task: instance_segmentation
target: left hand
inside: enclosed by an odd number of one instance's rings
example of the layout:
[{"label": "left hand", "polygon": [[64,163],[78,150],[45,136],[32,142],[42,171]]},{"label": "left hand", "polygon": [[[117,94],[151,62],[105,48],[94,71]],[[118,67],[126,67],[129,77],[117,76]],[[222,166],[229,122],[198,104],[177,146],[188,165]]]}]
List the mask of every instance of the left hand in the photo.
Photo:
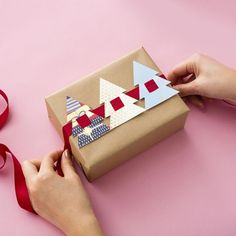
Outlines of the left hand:
[{"label": "left hand", "polygon": [[[65,152],[59,151],[53,152],[45,156],[42,160],[26,161],[23,164],[23,169],[32,205],[34,209],[39,215],[59,228],[67,235],[75,236],[90,235],[103,235],[94,213],[87,194],[78,175],[77,174],[74,169],[69,152],[66,150]],[[59,176],[54,169],[54,163],[62,156],[61,166],[64,174],[64,177]]]}]

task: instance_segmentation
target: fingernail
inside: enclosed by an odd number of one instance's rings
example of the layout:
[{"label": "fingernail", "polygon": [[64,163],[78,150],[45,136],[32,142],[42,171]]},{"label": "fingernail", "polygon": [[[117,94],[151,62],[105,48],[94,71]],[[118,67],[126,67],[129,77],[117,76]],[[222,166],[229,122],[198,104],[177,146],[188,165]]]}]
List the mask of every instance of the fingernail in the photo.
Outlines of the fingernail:
[{"label": "fingernail", "polygon": [[65,156],[66,159],[70,159],[70,153],[68,149],[67,148],[64,152]]}]

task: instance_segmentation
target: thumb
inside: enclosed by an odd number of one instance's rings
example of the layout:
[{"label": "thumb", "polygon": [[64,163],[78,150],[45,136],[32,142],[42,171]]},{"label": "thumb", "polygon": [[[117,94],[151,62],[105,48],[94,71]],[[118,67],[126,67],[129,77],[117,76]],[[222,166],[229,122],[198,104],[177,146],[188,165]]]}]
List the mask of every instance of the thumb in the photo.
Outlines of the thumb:
[{"label": "thumb", "polygon": [[69,151],[67,150],[65,150],[62,155],[61,167],[65,177],[72,176],[76,174],[75,170],[74,169],[73,164],[71,160],[71,155]]},{"label": "thumb", "polygon": [[191,95],[197,95],[196,87],[195,85],[195,81],[193,81],[191,82],[182,84],[178,84],[172,87],[175,89],[179,91],[180,92],[180,96],[183,97]]}]

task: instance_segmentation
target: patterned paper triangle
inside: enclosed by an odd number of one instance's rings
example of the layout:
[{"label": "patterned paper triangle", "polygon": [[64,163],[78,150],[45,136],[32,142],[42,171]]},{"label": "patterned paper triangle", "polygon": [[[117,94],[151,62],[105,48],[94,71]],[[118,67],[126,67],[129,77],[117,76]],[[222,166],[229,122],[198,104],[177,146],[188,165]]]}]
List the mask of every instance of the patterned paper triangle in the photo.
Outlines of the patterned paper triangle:
[{"label": "patterned paper triangle", "polygon": [[101,78],[100,79],[100,104],[101,104],[105,102],[109,101],[117,97],[126,90],[108,81]]},{"label": "patterned paper triangle", "polygon": [[67,96],[66,99],[66,104],[67,114],[73,112],[82,105],[78,102],[78,101],[71,97]]},{"label": "patterned paper triangle", "polygon": [[116,111],[113,109],[110,115],[110,128],[112,129],[117,127],[137,116],[145,111],[143,108],[134,104],[137,100],[128,96],[128,95],[122,93],[120,96],[120,98],[124,105],[122,108]]},{"label": "patterned paper triangle", "polygon": [[[103,79],[100,79],[100,101],[104,101],[105,111],[105,117],[110,117],[110,127],[111,129],[116,127],[124,123],[145,111],[145,109],[134,104],[138,100],[124,93],[125,89]],[[122,105],[119,109],[115,109],[112,105],[113,101],[115,100],[119,100],[119,98]]]}]

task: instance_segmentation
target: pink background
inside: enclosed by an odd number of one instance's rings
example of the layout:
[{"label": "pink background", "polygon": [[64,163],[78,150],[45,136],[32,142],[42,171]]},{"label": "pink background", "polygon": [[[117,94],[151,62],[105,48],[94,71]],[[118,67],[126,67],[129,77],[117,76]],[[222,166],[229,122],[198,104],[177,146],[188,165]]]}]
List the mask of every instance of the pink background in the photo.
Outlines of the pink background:
[{"label": "pink background", "polygon": [[[25,159],[38,158],[50,151],[62,147],[62,142],[47,117],[44,101],[45,96],[121,56],[143,45],[164,72],[168,72],[172,66],[195,52],[202,52],[236,68],[236,45],[235,14],[236,6],[235,1],[211,1],[167,0],[163,1],[105,0],[94,1],[58,0],[0,0],[0,87],[8,93],[11,105],[11,116],[7,126],[0,132],[0,141],[8,145],[21,161]],[[204,112],[192,107],[185,129],[181,131],[91,184],[82,179],[90,195],[105,234],[113,236],[135,235],[188,236],[223,236],[236,235],[236,160],[235,150],[236,130],[236,109],[217,101],[217,103],[209,104]],[[40,218],[21,210],[16,203],[13,187],[12,164],[9,160],[6,167],[0,174],[0,219],[1,235],[22,235],[27,236],[62,235],[60,231]]]}]

